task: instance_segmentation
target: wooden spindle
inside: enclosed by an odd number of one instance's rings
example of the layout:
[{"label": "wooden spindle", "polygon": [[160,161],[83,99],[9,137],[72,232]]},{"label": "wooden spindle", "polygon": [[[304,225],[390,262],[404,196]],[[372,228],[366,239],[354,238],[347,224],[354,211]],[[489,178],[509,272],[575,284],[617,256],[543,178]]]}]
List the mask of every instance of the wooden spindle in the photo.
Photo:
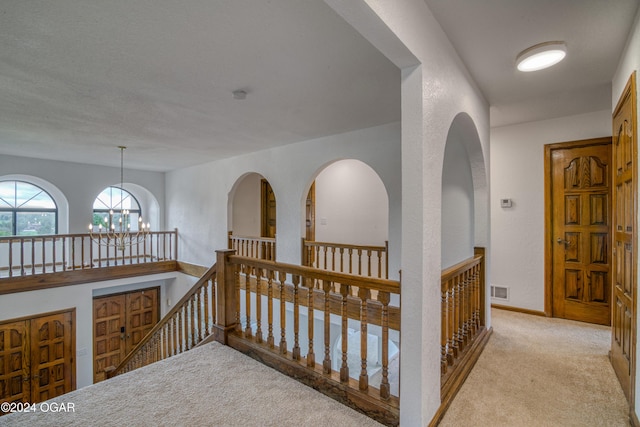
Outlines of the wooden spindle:
[{"label": "wooden spindle", "polygon": [[372,266],[371,259],[372,252],[369,248],[367,251],[367,268],[368,266],[367,272],[367,274],[370,278],[371,276],[371,264]]},{"label": "wooden spindle", "polygon": [[447,370],[447,335],[448,315],[447,296],[446,283],[445,285],[445,289],[441,291],[441,375],[445,374]]},{"label": "wooden spindle", "polygon": [[295,360],[300,360],[299,332],[299,293],[300,275],[292,275],[293,291],[293,311],[294,333],[294,345],[292,351],[292,358]]},{"label": "wooden spindle", "polygon": [[[187,322],[184,322],[182,310],[181,308],[176,314],[175,317],[177,317],[178,342],[178,346],[179,352],[183,352],[183,334],[184,324]],[[185,337],[187,334],[187,332],[185,328]]]},{"label": "wooden spindle", "polygon": [[358,292],[361,301],[360,310],[360,321],[361,325],[360,338],[361,344],[360,348],[361,358],[361,370],[359,380],[359,389],[364,391],[368,389],[368,374],[367,370],[368,348],[368,339],[367,310],[368,308],[367,301],[370,297],[370,290],[361,287]]},{"label": "wooden spindle", "polygon": [[307,296],[308,318],[307,316],[308,324],[308,350],[306,358],[307,358],[307,366],[311,368],[315,367],[314,340],[314,287],[314,280],[310,278],[305,278],[305,284],[308,293]]},{"label": "wooden spindle", "polygon": [[457,358],[457,344],[455,338],[455,289],[452,285],[452,281],[451,279],[446,282],[445,290],[446,288],[447,312],[447,339],[446,350],[447,364],[452,365],[456,356]]},{"label": "wooden spindle", "polygon": [[42,238],[41,250],[42,268],[42,274],[46,273],[46,257],[45,250],[46,242],[46,238]]},{"label": "wooden spindle", "polygon": [[[209,288],[211,283],[212,283],[211,279],[206,281],[202,288],[203,294],[204,324],[205,333],[205,337],[208,337],[210,335],[209,320]],[[213,319],[215,320],[215,316]]]},{"label": "wooden spindle", "polygon": [[342,330],[342,362],[340,372],[340,382],[348,382],[349,378],[348,357],[348,323],[347,300],[349,293],[349,285],[344,284],[340,284],[340,293],[342,297],[341,304]]},{"label": "wooden spindle", "polygon": [[263,279],[263,275],[264,269],[260,268],[256,270],[256,283],[257,281],[256,290],[256,317],[257,327],[255,337],[256,343],[263,343],[263,334],[261,326],[262,312],[262,299],[261,290]]},{"label": "wooden spindle", "polygon": [[274,272],[271,270],[267,270],[267,293],[268,315],[268,330],[267,343],[269,347],[273,349],[275,346],[274,342],[273,327],[273,286]]},{"label": "wooden spindle", "polygon": [[389,312],[390,292],[380,291],[378,294],[378,300],[382,305],[381,321],[382,333],[382,377],[380,387],[380,396],[384,401],[390,398],[390,385],[388,379],[388,354],[389,332]]},{"label": "wooden spindle", "polygon": [[279,343],[280,350],[280,354],[286,355],[287,351],[286,330],[286,286],[285,282],[286,278],[286,273],[281,271],[278,274],[278,280],[280,284],[280,316],[281,336],[280,345]]},{"label": "wooden spindle", "polygon": [[324,309],[324,349],[323,372],[325,374],[331,374],[331,370],[330,343],[330,291],[333,285],[330,281],[326,280],[322,280],[324,293],[324,300],[325,304]]},{"label": "wooden spindle", "polygon": [[251,321],[251,268],[245,265],[245,323],[246,321],[244,335],[247,338],[252,338]]}]

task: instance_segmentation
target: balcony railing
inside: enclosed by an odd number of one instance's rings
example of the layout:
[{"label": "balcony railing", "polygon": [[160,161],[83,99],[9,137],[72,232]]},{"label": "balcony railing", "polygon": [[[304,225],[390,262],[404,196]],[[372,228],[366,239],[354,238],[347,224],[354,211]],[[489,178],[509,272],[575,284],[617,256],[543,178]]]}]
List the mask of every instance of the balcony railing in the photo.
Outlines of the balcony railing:
[{"label": "balcony railing", "polygon": [[160,262],[170,260],[177,260],[177,229],[173,231],[160,231],[150,232],[138,241],[121,249],[115,246],[113,241],[103,238],[102,245],[98,243],[87,234],[70,234],[0,237],[0,278],[15,278],[41,274],[100,268],[107,267]]}]

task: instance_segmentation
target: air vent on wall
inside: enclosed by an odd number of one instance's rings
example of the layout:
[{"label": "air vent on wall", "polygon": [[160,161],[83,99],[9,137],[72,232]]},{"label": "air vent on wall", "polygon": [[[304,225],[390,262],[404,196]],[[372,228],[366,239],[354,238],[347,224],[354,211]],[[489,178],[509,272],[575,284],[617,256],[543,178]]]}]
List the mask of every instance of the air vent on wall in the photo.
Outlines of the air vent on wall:
[{"label": "air vent on wall", "polygon": [[492,285],[491,288],[491,298],[496,299],[507,301],[509,300],[509,289],[508,287],[496,286]]}]

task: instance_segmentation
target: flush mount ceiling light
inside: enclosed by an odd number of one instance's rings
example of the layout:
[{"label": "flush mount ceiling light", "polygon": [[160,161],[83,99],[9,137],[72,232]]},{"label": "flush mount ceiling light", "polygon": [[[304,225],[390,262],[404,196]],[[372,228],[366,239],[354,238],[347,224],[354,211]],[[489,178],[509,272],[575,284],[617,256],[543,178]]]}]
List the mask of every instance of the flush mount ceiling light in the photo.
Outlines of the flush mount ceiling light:
[{"label": "flush mount ceiling light", "polygon": [[526,49],[519,54],[516,61],[518,70],[525,72],[537,71],[554,65],[561,61],[566,55],[566,46],[564,42],[558,41],[552,41],[538,44]]}]

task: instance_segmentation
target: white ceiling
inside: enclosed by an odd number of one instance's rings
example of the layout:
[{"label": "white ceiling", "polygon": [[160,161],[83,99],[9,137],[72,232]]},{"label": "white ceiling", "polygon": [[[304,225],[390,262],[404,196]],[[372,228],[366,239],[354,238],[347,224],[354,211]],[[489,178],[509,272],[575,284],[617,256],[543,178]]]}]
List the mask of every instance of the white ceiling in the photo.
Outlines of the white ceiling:
[{"label": "white ceiling", "polygon": [[[164,171],[299,141],[400,120],[400,71],[320,0],[99,0],[24,1],[0,2],[0,154],[4,154],[119,166],[119,145],[126,145],[125,161],[126,167]],[[492,126],[528,121],[611,108],[610,82],[639,0],[426,0],[491,105]],[[555,39],[567,41],[568,57],[558,67],[532,74],[517,73],[513,67],[516,54],[532,44]],[[248,93],[246,101],[233,100],[231,91],[241,88]]]}]

